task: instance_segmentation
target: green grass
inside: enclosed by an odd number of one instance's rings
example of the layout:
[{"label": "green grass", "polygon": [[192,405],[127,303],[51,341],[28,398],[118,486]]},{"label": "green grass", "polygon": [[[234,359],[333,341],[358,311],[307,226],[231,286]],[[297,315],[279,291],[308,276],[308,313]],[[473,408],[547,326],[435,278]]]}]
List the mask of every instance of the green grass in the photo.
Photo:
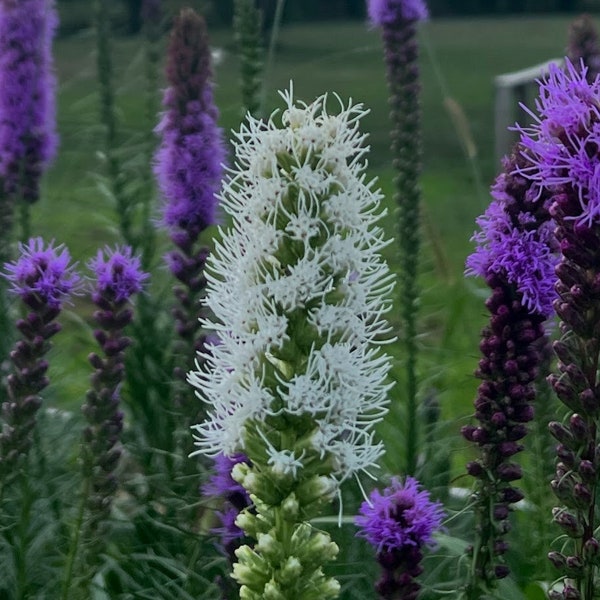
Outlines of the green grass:
[{"label": "green grass", "polygon": [[[421,346],[420,372],[423,385],[437,389],[449,427],[455,430],[470,413],[476,382],[472,374],[478,358],[477,341],[485,316],[482,300],[484,292],[476,281],[465,282],[462,273],[475,218],[487,204],[487,189],[497,170],[493,153],[493,76],[562,55],[569,21],[563,18],[527,17],[516,19],[473,19],[432,21],[421,28],[422,52],[424,163],[423,182],[425,251],[422,264]],[[86,32],[55,43],[59,89],[59,128],[62,142],[60,154],[46,180],[44,199],[33,209],[33,232],[66,243],[76,259],[83,263],[94,254],[99,244],[119,241],[115,210],[98,186],[96,173],[102,172],[101,131],[97,123],[98,99],[96,90],[93,34]],[[276,90],[287,87],[293,78],[296,97],[308,100],[326,91],[364,103],[371,111],[363,123],[371,145],[369,174],[379,177],[391,214],[392,177],[386,83],[379,33],[363,24],[354,22],[283,26],[273,70],[269,75],[267,105],[279,106]],[[54,397],[60,405],[78,405],[88,384],[85,357],[91,348],[86,306],[80,302],[66,319],[66,334],[56,340],[56,358],[53,362]],[[143,40],[135,38],[114,40],[114,59],[118,84],[118,105],[121,142],[128,145],[140,140],[149,126],[143,110],[144,85]],[[237,62],[229,29],[212,32],[213,43],[224,51],[222,62],[215,67],[216,97],[223,127],[228,131],[239,126],[241,115]],[[449,97],[465,116],[476,154],[468,161],[461,140],[465,134],[457,131],[447,107]],[[393,218],[384,220],[391,236],[395,235]],[[393,263],[395,253],[393,245],[388,254]]]}]

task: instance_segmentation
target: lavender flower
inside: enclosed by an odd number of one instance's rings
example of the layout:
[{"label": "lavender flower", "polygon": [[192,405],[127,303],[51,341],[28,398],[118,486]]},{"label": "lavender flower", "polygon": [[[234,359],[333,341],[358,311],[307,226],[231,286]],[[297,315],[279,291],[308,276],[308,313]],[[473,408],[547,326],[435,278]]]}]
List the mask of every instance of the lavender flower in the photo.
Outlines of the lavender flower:
[{"label": "lavender flower", "polygon": [[19,320],[16,326],[22,337],[15,345],[10,355],[14,371],[8,378],[8,400],[1,406],[5,425],[0,437],[0,481],[14,471],[17,461],[27,454],[32,443],[31,434],[35,424],[35,415],[41,404],[40,392],[49,384],[46,375],[49,363],[43,358],[51,346],[50,339],[61,329],[56,320],[64,303],[77,288],[80,280],[70,264],[70,255],[64,246],[54,246],[53,242],[46,245],[40,237],[19,245],[20,258],[15,262],[4,265],[5,271],[2,275],[11,285],[10,291],[18,296],[29,312],[25,318]]},{"label": "lavender flower", "polygon": [[416,366],[418,350],[417,342],[418,282],[420,243],[420,194],[419,179],[421,170],[420,89],[416,30],[417,22],[426,18],[427,10],[423,0],[369,0],[368,9],[372,22],[382,29],[389,94],[391,128],[391,147],[394,167],[397,171],[395,201],[398,206],[398,223],[400,290],[400,308],[402,327],[402,342],[405,350],[406,410],[406,472],[415,474],[419,449],[419,434]]},{"label": "lavender flower", "polygon": [[[201,315],[200,299],[206,284],[203,268],[209,251],[200,240],[200,234],[217,220],[217,192],[220,186],[225,155],[222,133],[216,124],[217,112],[213,99],[210,62],[211,54],[204,20],[191,9],[184,9],[175,20],[169,45],[166,73],[169,86],[164,95],[165,112],[157,129],[162,138],[156,157],[155,173],[164,198],[163,221],[176,248],[167,257],[167,264],[181,285],[174,290],[178,303],[174,311],[180,342],[175,351],[186,359],[185,366],[176,369],[176,378],[182,381],[195,353],[204,349],[204,337],[201,333],[198,319]],[[202,418],[198,403],[189,395],[189,387],[178,391],[177,401],[184,414],[184,425],[188,426]]]},{"label": "lavender flower", "polygon": [[102,356],[92,352],[88,360],[95,369],[92,379],[92,388],[88,393],[82,410],[89,424],[84,431],[83,459],[85,476],[89,484],[89,492],[86,499],[89,515],[86,532],[87,539],[101,542],[98,533],[99,528],[108,516],[117,484],[114,472],[118,463],[121,452],[118,446],[123,423],[123,414],[120,410],[120,388],[124,375],[124,351],[130,343],[130,339],[124,335],[123,330],[132,320],[133,312],[127,305],[135,294],[141,291],[143,283],[149,276],[141,271],[139,259],[132,255],[131,248],[125,247],[99,251],[96,257],[88,263],[95,276],[95,283],[91,298],[98,308],[93,317],[100,327],[93,333],[102,349]]},{"label": "lavender flower", "polygon": [[249,492],[258,514],[242,511],[235,523],[257,542],[237,549],[233,576],[241,585],[240,596],[247,598],[334,598],[338,593],[340,584],[324,576],[321,566],[335,557],[338,548],[325,533],[315,531],[308,521],[330,502],[343,481],[374,466],[384,448],[374,440],[373,427],[386,414],[389,359],[377,346],[391,331],[383,316],[390,306],[386,298],[394,282],[379,252],[386,244],[377,223],[380,197],[364,179],[363,139],[357,125],[364,112],[361,106],[342,106],[338,115],[327,111],[325,95],[308,105],[294,101],[290,92],[282,94],[286,105],[278,123],[249,118],[238,135],[236,168],[225,183],[222,200],[233,221],[208,260],[206,304],[213,316],[202,323],[219,336],[219,343],[210,345],[189,380],[210,406],[207,420],[195,426],[198,452],[207,455],[245,453],[251,464],[235,464],[231,475]]},{"label": "lavender flower", "polygon": [[552,67],[546,80],[541,83],[537,122],[521,134],[529,164],[521,169],[531,180],[552,194],[551,213],[556,223],[555,233],[562,257],[556,268],[558,297],[553,304],[561,321],[562,338],[553,344],[558,360],[558,373],[549,378],[558,397],[570,411],[561,423],[551,422],[550,431],[558,442],[556,476],[550,484],[560,504],[553,511],[554,520],[566,536],[560,552],[551,552],[549,558],[566,579],[564,589],[549,591],[553,600],[579,599],[590,600],[598,595],[596,575],[599,543],[596,533],[599,524],[596,512],[595,491],[598,485],[599,403],[600,308],[600,151],[600,80],[588,83],[586,67],[579,71],[567,60],[566,70]]},{"label": "lavender flower", "polygon": [[410,600],[417,598],[421,586],[415,579],[421,572],[422,549],[432,543],[434,533],[439,530],[444,516],[444,512],[440,503],[432,502],[428,491],[422,490],[418,481],[409,476],[403,482],[393,477],[390,487],[386,488],[382,495],[377,489],[371,493],[368,501],[363,502],[360,508],[360,515],[354,519],[360,529],[358,535],[365,538],[376,549],[377,559],[383,570],[382,578],[376,583],[376,590],[382,598],[400,598]]},{"label": "lavender flower", "polygon": [[552,314],[552,304],[556,296],[554,289],[557,245],[553,235],[553,225],[548,210],[551,196],[536,184],[519,174],[528,167],[527,152],[522,146],[517,145],[512,156],[505,161],[504,169],[492,189],[493,200],[485,215],[477,220],[481,230],[472,237],[478,246],[467,262],[467,274],[482,276],[492,291],[486,305],[491,314],[489,325],[484,329],[480,346],[483,357],[480,361],[477,376],[482,379],[475,402],[475,414],[478,424],[463,427],[462,432],[465,438],[479,447],[481,457],[467,465],[468,472],[477,479],[475,494],[476,532],[468,591],[468,598],[478,598],[495,584],[495,580],[509,574],[502,557],[509,547],[502,537],[511,529],[508,519],[511,504],[523,498],[523,493],[511,483],[521,478],[521,467],[512,461],[512,457],[523,449],[521,441],[527,433],[526,425],[533,417],[534,384],[541,358],[535,343],[544,336],[543,322]]},{"label": "lavender flower", "polygon": [[41,174],[56,152],[57,140],[55,129],[55,107],[54,103],[55,79],[52,69],[51,44],[58,21],[53,1],[41,0],[1,0],[0,5],[0,94],[0,178],[3,188],[3,195],[11,195],[33,202],[39,197],[39,186]]}]

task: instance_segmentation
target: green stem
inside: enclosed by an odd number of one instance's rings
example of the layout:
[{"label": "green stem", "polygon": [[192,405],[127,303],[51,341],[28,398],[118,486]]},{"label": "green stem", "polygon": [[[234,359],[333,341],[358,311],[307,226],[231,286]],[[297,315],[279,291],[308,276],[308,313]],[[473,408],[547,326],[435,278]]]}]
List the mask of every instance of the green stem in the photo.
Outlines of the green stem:
[{"label": "green stem", "polygon": [[16,600],[26,600],[28,597],[28,573],[27,554],[29,543],[28,537],[32,500],[26,473],[24,470],[20,475],[21,485],[21,511],[18,528],[19,534],[19,540],[15,547],[15,561],[17,576],[17,581]]},{"label": "green stem", "polygon": [[73,534],[65,568],[65,575],[62,589],[61,600],[68,600],[71,591],[74,569],[79,550],[79,545],[85,512],[85,508],[88,500],[91,482],[90,477],[85,477],[79,506],[75,523],[73,530]]}]

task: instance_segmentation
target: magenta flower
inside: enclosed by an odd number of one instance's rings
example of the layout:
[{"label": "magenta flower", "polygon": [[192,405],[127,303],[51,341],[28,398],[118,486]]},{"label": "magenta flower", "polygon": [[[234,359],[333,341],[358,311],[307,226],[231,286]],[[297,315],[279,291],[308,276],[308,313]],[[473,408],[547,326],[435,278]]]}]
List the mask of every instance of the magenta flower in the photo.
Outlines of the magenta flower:
[{"label": "magenta flower", "polygon": [[46,305],[54,309],[60,309],[65,298],[76,289],[81,280],[70,265],[70,255],[64,245],[54,246],[52,242],[46,246],[42,238],[31,238],[27,244],[19,244],[19,258],[16,262],[4,264],[5,271],[2,275],[9,281],[11,286],[9,291],[17,295],[31,308],[37,308],[42,305]]},{"label": "magenta flower", "polygon": [[427,19],[429,15],[427,6],[424,0],[368,0],[368,14],[371,21],[375,26],[383,26],[390,25],[398,21],[422,21]]},{"label": "magenta flower", "polygon": [[89,261],[88,266],[95,273],[96,283],[94,294],[104,298],[113,300],[117,303],[127,302],[135,294],[142,290],[144,282],[150,276],[142,271],[139,257],[133,256],[131,248],[127,246],[111,249],[99,250],[95,258]]},{"label": "magenta flower", "polygon": [[444,514],[441,503],[431,501],[429,492],[422,489],[418,481],[411,477],[407,477],[404,482],[392,477],[391,486],[384,489],[383,494],[376,490],[372,492],[368,501],[363,502],[360,508],[360,515],[354,519],[360,529],[358,535],[365,538],[376,549],[377,559],[383,570],[382,577],[375,586],[382,598],[401,598],[409,600],[417,597],[421,586],[414,580],[421,572],[422,549],[432,543],[434,533],[440,529]]},{"label": "magenta flower", "polygon": [[0,178],[3,182],[4,193],[17,195],[33,202],[39,197],[39,182],[41,174],[55,154],[58,140],[55,129],[55,79],[52,68],[51,44],[58,21],[53,0],[0,0],[0,94]]}]

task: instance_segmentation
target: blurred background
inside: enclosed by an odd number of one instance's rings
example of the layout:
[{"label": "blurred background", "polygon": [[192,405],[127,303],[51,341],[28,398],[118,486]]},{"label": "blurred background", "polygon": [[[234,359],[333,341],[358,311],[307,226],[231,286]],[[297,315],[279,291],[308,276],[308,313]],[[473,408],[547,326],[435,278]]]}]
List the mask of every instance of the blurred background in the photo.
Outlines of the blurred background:
[{"label": "blurred background", "polygon": [[[429,0],[427,4],[433,17],[471,16],[478,15],[496,16],[524,14],[595,12],[600,11],[600,0]],[[328,19],[365,19],[365,0],[288,0],[285,5],[284,22],[301,22]],[[167,0],[165,13],[173,14],[180,6],[191,6],[203,14],[211,26],[229,27],[233,16],[233,0]],[[57,0],[61,19],[61,35],[68,35],[90,26],[92,17],[90,0]],[[135,34],[141,29],[140,8],[143,0],[112,0],[114,7],[114,24],[123,33]],[[272,21],[277,0],[260,0],[258,3],[264,12],[266,28]]]}]

